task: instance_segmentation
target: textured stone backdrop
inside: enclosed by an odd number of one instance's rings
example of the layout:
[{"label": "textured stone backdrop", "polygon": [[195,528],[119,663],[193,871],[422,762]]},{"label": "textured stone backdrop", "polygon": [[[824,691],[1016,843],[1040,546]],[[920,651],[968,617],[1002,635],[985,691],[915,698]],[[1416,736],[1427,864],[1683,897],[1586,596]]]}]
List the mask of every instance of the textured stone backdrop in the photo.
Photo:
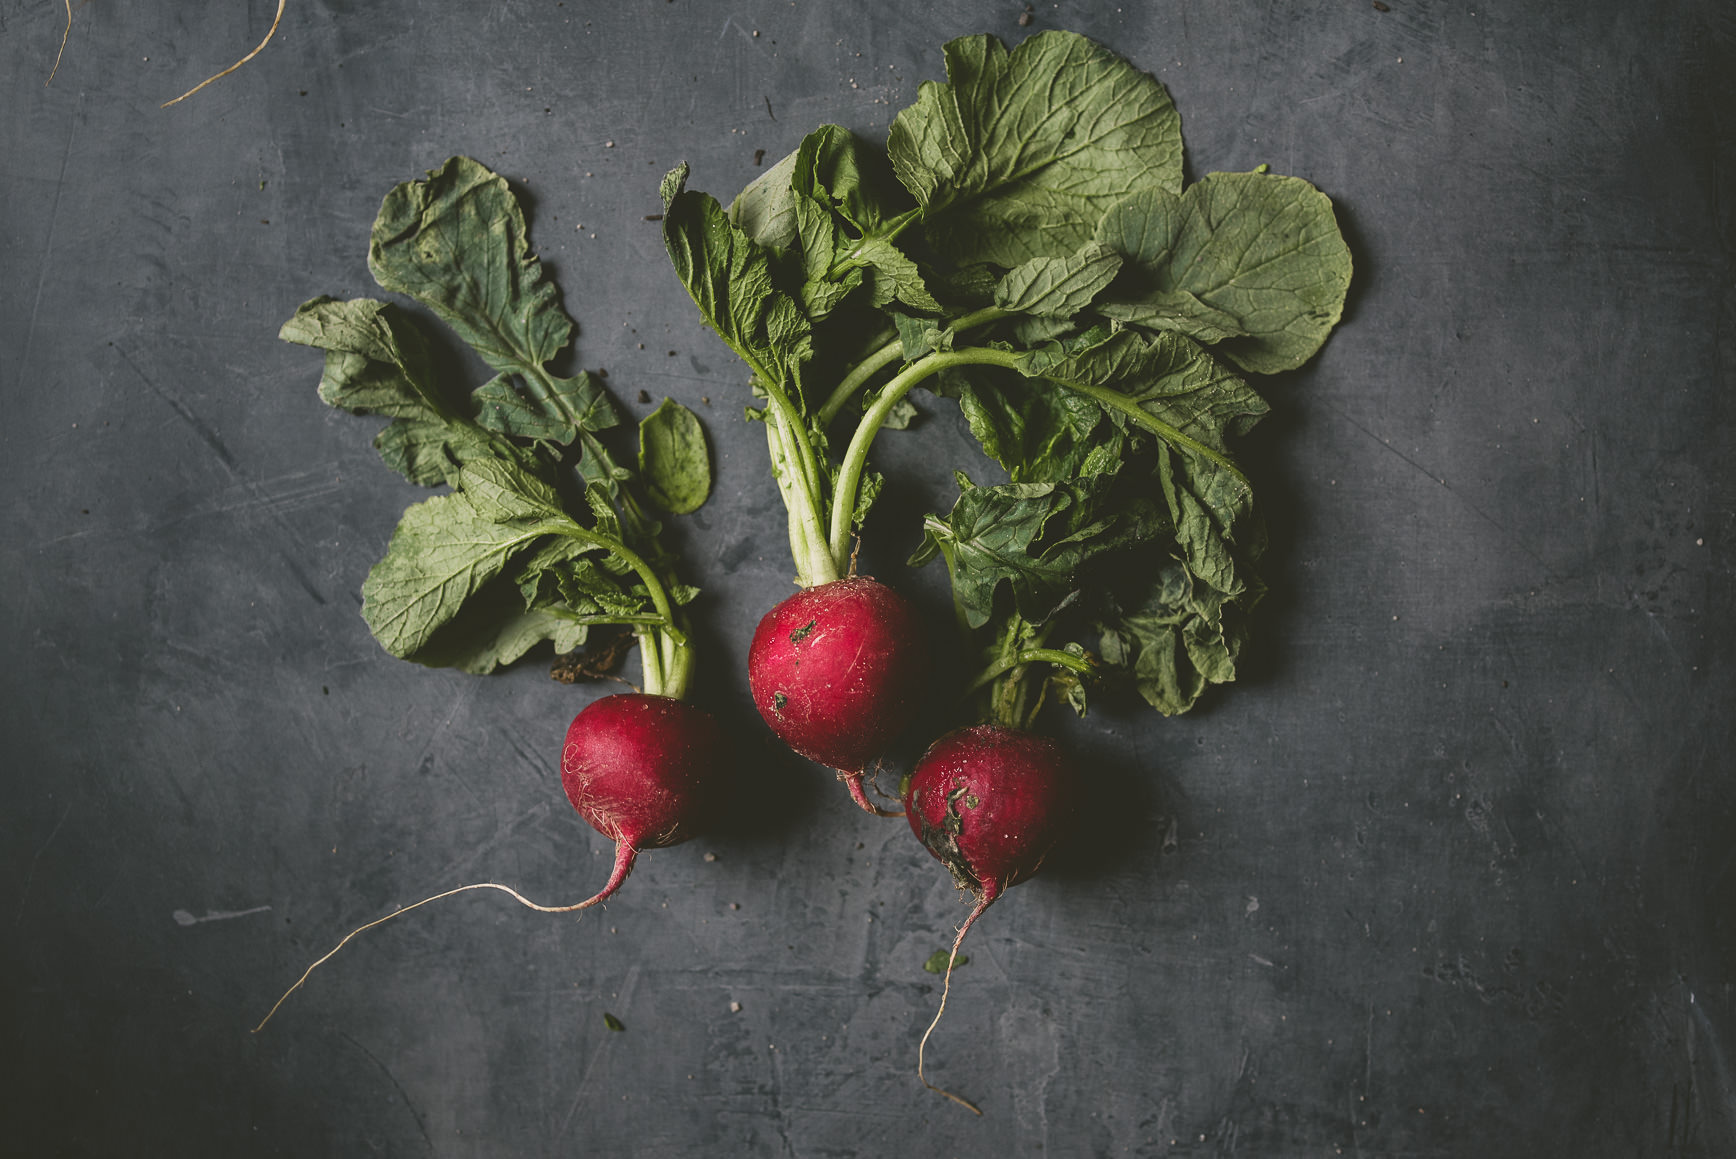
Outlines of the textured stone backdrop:
[{"label": "textured stone backdrop", "polygon": [[[1039,4],[953,0],[403,3],[291,0],[273,43],[245,68],[171,110],[157,107],[263,37],[270,0],[80,4],[58,75],[44,87],[66,16],[53,0],[0,0],[0,1059],[7,1148],[34,1155],[1121,1155],[1710,1156],[1736,1154],[1736,872],[1731,747],[1736,339],[1736,18],[1717,0],[1652,5],[1188,0]],[[913,1066],[939,981],[922,970],[966,908],[904,826],[859,814],[823,773],[776,754],[747,706],[743,656],[756,617],[790,589],[781,516],[737,363],[697,322],[645,218],[665,169],[689,160],[695,186],[726,197],[827,119],[879,139],[956,34],[1061,27],[1097,37],[1167,83],[1182,113],[1190,176],[1265,163],[1315,182],[1336,200],[1358,271],[1345,323],[1307,369],[1262,384],[1275,412],[1244,448],[1272,525],[1271,584],[1246,678],[1178,721],[1120,708],[1065,729],[1097,774],[1101,829],[980,922],[931,1051],[934,1078],[983,1104],[982,1120],[921,1090]],[[564,803],[555,772],[561,730],[597,689],[556,686],[535,662],[487,680],[420,669],[384,656],[358,618],[358,587],[413,491],[375,460],[372,427],[317,402],[318,355],[274,338],[302,299],[376,293],[364,265],[368,227],[385,190],[462,151],[507,174],[532,208],[532,233],[581,327],[574,365],[606,368],[623,400],[671,394],[705,416],[719,467],[713,501],[677,533],[705,597],[700,698],[731,716],[758,776],[713,838],[648,856],[608,911],[554,919],[473,894],[374,931],[317,974],[261,1037],[246,1032],[288,982],[349,927],[464,880],[506,880],[545,900],[586,897],[604,877],[607,847]],[[925,397],[922,429],[882,440],[893,483],[865,559],[944,622],[942,576],[903,568],[920,512],[950,499],[951,462],[992,478],[950,405]]]}]

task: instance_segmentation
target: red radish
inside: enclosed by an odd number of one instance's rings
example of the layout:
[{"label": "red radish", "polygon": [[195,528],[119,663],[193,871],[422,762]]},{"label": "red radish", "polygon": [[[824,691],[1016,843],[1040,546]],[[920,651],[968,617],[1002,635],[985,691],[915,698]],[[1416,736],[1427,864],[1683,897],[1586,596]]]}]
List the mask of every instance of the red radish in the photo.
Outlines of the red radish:
[{"label": "red radish", "polygon": [[360,933],[424,905],[470,890],[502,890],[525,906],[544,913],[565,913],[589,908],[612,896],[631,872],[638,850],[676,845],[696,835],[719,802],[721,783],[729,767],[729,745],[715,717],[687,702],[664,696],[637,693],[608,696],[591,703],[575,717],[567,731],[561,765],[562,784],[572,805],[591,826],[618,845],[611,875],[602,890],[582,902],[548,907],[529,900],[510,887],[490,882],[464,885],[411,904],[355,929],[305,971],[253,1030],[256,1034],[314,971]]},{"label": "red radish", "polygon": [[568,728],[561,764],[562,783],[571,804],[594,829],[617,843],[615,865],[608,883],[595,897],[566,909],[583,909],[607,898],[625,881],[639,849],[668,847],[691,839],[715,809],[720,770],[726,762],[727,740],[714,716],[686,702],[663,696],[630,693],[600,698],[578,714]]},{"label": "red radish", "polygon": [[1060,746],[1045,737],[991,724],[957,729],[938,739],[925,753],[909,779],[904,800],[911,828],[927,849],[949,869],[961,888],[972,891],[978,901],[957,934],[948,963],[940,1008],[919,1045],[919,1075],[924,1085],[980,1114],[970,1103],[927,1082],[923,1074],[923,1049],[944,1010],[953,963],[967,931],[1005,889],[1036,875],[1049,852],[1071,827],[1080,806],[1080,785]]},{"label": "red radish", "polygon": [[881,816],[897,815],[870,803],[861,784],[865,769],[912,720],[924,689],[928,660],[924,635],[914,609],[893,590],[869,577],[853,576],[805,589],[776,606],[760,621],[749,651],[749,681],[753,702],[772,731],[795,752],[839,771],[857,804]]}]

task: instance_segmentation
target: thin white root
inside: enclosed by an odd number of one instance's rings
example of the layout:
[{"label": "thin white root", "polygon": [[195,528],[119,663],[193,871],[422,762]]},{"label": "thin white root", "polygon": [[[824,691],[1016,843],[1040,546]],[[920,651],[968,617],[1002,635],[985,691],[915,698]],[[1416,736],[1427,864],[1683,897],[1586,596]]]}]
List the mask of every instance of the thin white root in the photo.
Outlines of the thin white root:
[{"label": "thin white root", "polygon": [[293,993],[301,987],[315,970],[333,957],[361,933],[427,904],[473,890],[492,889],[506,893],[525,907],[542,913],[559,914],[586,909],[607,899],[618,889],[631,871],[636,857],[636,849],[624,842],[619,842],[611,877],[602,890],[582,902],[560,906],[546,906],[531,901],[510,887],[490,882],[469,884],[436,894],[367,923],[346,934],[331,950],[310,965],[298,979],[277,1001],[251,1033],[259,1033]]},{"label": "thin white root", "polygon": [[72,22],[72,11],[71,0],[65,0],[66,16],[66,22],[59,48],[49,77],[45,82],[45,88],[51,83],[58,70],[70,33]]},{"label": "thin white root", "polygon": [[928,1082],[924,1074],[924,1054],[927,1041],[943,1015],[950,986],[950,977],[957,959],[959,948],[966,934],[977,919],[988,907],[994,899],[994,895],[988,895],[980,900],[958,932],[949,957],[943,984],[943,994],[939,1009],[919,1043],[918,1070],[919,1079],[926,1088],[939,1094],[980,1116],[982,1112],[978,1107],[959,1096]]},{"label": "thin white root", "polygon": [[260,53],[271,40],[277,29],[283,15],[287,0],[279,0],[275,17],[265,37],[258,46],[235,63],[222,71],[208,78],[181,95],[163,103],[160,107],[165,108],[183,101],[210,84],[231,74],[250,61]]}]

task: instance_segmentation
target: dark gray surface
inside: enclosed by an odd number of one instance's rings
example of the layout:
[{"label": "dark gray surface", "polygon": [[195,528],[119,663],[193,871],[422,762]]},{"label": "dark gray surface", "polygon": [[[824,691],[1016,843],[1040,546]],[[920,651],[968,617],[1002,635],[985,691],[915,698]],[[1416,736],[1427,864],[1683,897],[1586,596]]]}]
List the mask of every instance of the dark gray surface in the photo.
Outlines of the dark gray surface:
[{"label": "dark gray surface", "polygon": [[[1072,735],[1103,777],[1104,838],[998,904],[977,928],[932,1053],[933,1077],[983,1103],[980,1120],[920,1089],[915,1048],[939,995],[922,964],[965,913],[959,896],[902,825],[864,817],[819,772],[773,761],[745,699],[745,643],[791,574],[759,431],[739,422],[742,372],[696,321],[648,223],[661,173],[685,158],[696,186],[727,196],[824,119],[879,137],[957,33],[1021,34],[1014,2],[358,4],[291,0],[276,39],[252,64],[175,109],[156,107],[263,36],[269,1],[78,5],[60,74],[44,88],[64,16],[50,0],[0,0],[0,656],[0,1051],[6,1147],[30,1154],[847,1155],[1727,1155],[1736,1153],[1736,927],[1731,714],[1736,23],[1724,4],[1185,3],[1040,4],[1033,24],[1093,34],[1164,80],[1182,112],[1191,175],[1270,162],[1335,198],[1358,264],[1348,320],[1309,368],[1264,385],[1276,413],[1247,449],[1274,531],[1269,602],[1246,679],[1179,721],[1128,711],[1096,715]],[[577,363],[704,411],[719,459],[715,499],[682,533],[708,629],[701,698],[731,715],[765,779],[716,837],[648,856],[608,912],[553,919],[475,894],[374,931],[321,971],[259,1038],[246,1029],[343,930],[445,886],[492,878],[552,901],[586,896],[604,877],[607,847],[563,802],[554,765],[564,723],[596,690],[555,686],[535,663],[487,680],[424,670],[385,657],[359,620],[357,588],[412,493],[373,457],[370,424],[318,404],[318,356],[273,337],[303,298],[368,293],[366,230],[386,189],[461,151],[504,171],[530,198],[536,241],[581,326]],[[869,561],[939,609],[939,575],[904,573],[913,513],[948,496],[944,458],[980,469],[951,410],[931,402],[927,430],[886,440],[882,463],[904,470]]]}]

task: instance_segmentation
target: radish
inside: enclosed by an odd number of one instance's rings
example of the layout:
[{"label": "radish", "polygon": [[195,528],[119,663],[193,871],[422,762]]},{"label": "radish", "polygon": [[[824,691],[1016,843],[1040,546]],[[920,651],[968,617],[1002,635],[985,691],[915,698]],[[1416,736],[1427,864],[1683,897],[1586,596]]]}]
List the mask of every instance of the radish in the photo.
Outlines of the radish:
[{"label": "radish", "polygon": [[534,903],[509,886],[488,882],[465,885],[428,897],[351,931],[304,972],[253,1030],[258,1033],[312,973],[361,933],[419,907],[471,890],[491,889],[504,892],[528,908],[546,913],[576,912],[597,905],[615,893],[631,871],[639,850],[677,845],[698,834],[719,803],[721,781],[728,771],[730,747],[716,717],[684,701],[666,696],[636,693],[607,696],[592,703],[576,716],[567,730],[561,765],[562,784],[573,807],[594,829],[617,844],[612,873],[603,888],[585,901],[556,907]]},{"label": "radish", "polygon": [[918,707],[927,663],[927,649],[918,619],[907,601],[890,588],[869,577],[853,576],[803,590],[774,607],[759,623],[749,652],[749,683],[754,704],[772,731],[798,754],[837,770],[859,807],[881,816],[898,815],[871,803],[863,789],[864,770],[910,722]]},{"label": "radish", "polygon": [[680,699],[628,692],[599,699],[578,714],[567,731],[561,766],[562,785],[575,810],[597,831],[618,844],[612,875],[602,890],[588,900],[561,910],[581,910],[612,896],[630,872],[639,849],[669,847],[693,838],[716,808],[720,777],[729,747],[718,721],[710,714]]},{"label": "radish", "polygon": [[1006,889],[1035,875],[1056,843],[1066,835],[1078,812],[1081,796],[1078,781],[1061,748],[1051,740],[1020,729],[984,724],[957,729],[940,738],[928,749],[909,778],[904,797],[910,827],[925,847],[950,870],[961,889],[972,891],[977,902],[957,934],[947,966],[940,1007],[919,1045],[918,1074],[924,1085],[980,1115],[977,1107],[925,1080],[922,1057],[928,1039],[944,1011],[953,965],[969,928]]},{"label": "radish", "polygon": [[393,416],[375,443],[385,461],[412,482],[451,490],[409,507],[363,588],[362,614],[379,643],[397,657],[481,674],[514,662],[544,638],[572,655],[562,668],[604,676],[622,654],[615,640],[576,654],[596,625],[630,626],[639,644],[642,690],[595,700],[567,728],[561,763],[562,784],[576,811],[617,846],[611,874],[601,891],[580,903],[546,907],[491,881],[447,890],[355,929],[303,973],[257,1028],[319,967],[358,934],[411,909],[470,890],[495,889],[540,912],[567,913],[598,905],[622,886],[640,849],[673,845],[694,836],[718,802],[730,746],[714,717],[682,701],[692,676],[695,652],[684,610],[698,590],[678,581],[676,557],[661,544],[659,513],[686,514],[701,505],[712,488],[709,455],[699,418],[670,399],[640,422],[636,471],[598,437],[624,418],[597,375],[559,376],[549,366],[575,328],[528,246],[524,215],[506,181],[474,160],[455,156],[423,181],[403,183],[386,196],[372,232],[368,266],[381,286],[421,302],[499,373],[464,399],[449,397],[438,382],[424,324],[391,303],[318,297],[304,304],[280,332],[284,339],[327,351],[319,397],[348,412]]}]

